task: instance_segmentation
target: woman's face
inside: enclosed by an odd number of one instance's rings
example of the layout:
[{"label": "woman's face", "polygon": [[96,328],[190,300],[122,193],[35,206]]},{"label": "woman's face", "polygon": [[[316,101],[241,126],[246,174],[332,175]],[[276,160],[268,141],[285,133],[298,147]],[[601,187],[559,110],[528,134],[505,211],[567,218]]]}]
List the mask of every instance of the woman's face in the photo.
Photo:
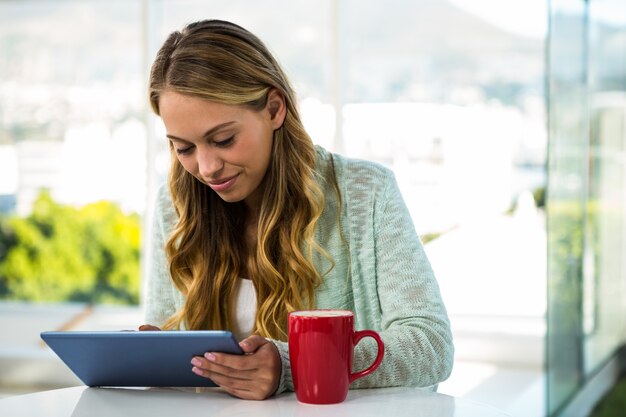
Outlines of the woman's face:
[{"label": "woman's face", "polygon": [[256,209],[260,204],[263,188],[263,180],[270,162],[274,130],[282,126],[285,110],[284,100],[276,90],[270,90],[265,108],[257,112],[241,106],[220,104],[170,91],[164,91],[159,100],[160,115],[164,123],[169,140],[178,159],[184,169],[216,192],[224,201],[231,202],[244,201],[249,207]]}]

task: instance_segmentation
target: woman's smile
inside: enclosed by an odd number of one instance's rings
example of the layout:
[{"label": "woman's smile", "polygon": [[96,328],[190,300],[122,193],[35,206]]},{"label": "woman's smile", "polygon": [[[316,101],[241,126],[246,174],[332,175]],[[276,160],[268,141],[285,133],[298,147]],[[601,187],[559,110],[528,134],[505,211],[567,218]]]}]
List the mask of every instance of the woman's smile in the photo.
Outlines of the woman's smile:
[{"label": "woman's smile", "polygon": [[239,174],[231,177],[210,181],[206,184],[215,191],[219,193],[219,192],[223,192],[228,190],[234,185],[238,178]]}]

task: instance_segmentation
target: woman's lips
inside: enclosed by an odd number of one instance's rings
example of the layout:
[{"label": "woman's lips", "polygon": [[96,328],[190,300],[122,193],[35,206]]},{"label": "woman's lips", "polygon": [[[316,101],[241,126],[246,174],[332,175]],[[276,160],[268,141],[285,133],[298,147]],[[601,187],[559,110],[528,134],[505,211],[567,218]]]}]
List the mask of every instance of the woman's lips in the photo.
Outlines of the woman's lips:
[{"label": "woman's lips", "polygon": [[238,177],[238,175],[229,178],[212,181],[208,183],[209,187],[213,189],[214,191],[219,192],[225,191],[231,187],[234,184]]}]

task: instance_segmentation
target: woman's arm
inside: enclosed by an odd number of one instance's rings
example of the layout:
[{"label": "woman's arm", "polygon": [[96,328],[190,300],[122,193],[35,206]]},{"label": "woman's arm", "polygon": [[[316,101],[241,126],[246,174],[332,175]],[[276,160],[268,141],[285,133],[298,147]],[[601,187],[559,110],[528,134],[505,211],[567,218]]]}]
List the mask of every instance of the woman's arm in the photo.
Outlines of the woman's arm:
[{"label": "woman's arm", "polygon": [[172,225],[175,220],[175,215],[166,185],[162,186],[158,192],[155,207],[154,218],[150,232],[150,251],[148,255],[149,269],[149,275],[144,287],[145,301],[145,323],[158,326],[162,326],[165,321],[176,312],[174,293],[175,289],[172,284],[165,252],[165,243]]},{"label": "woman's arm", "polygon": [[[352,262],[360,264],[359,271],[362,276],[352,276],[352,284],[357,286],[352,294],[360,300],[355,305],[355,314],[360,320],[379,332],[385,343],[385,356],[380,367],[370,375],[355,381],[350,388],[402,386],[432,386],[446,379],[451,372],[454,348],[448,319],[434,274],[415,229],[392,172],[385,169],[363,170],[359,171],[360,188],[369,192],[358,191],[360,195],[368,195],[372,200],[352,201],[352,206],[360,205],[358,224],[366,217],[373,223],[362,229],[353,230],[350,243],[359,249]],[[373,340],[366,338],[360,342],[355,351],[353,372],[368,367],[376,358],[377,346]],[[293,389],[287,342],[273,341],[279,352],[282,364],[280,384],[277,393]]]},{"label": "woman's arm", "polygon": [[[370,306],[380,314],[380,333],[385,343],[385,357],[380,367],[373,373],[353,383],[352,388],[396,386],[431,386],[443,381],[449,376],[452,369],[454,348],[448,318],[434,274],[392,173],[388,171],[387,185],[382,195],[376,199],[374,210],[374,234],[375,276],[364,278],[376,286],[379,304]],[[376,356],[376,343],[366,339],[356,347],[354,370],[360,370],[370,365]]]}]

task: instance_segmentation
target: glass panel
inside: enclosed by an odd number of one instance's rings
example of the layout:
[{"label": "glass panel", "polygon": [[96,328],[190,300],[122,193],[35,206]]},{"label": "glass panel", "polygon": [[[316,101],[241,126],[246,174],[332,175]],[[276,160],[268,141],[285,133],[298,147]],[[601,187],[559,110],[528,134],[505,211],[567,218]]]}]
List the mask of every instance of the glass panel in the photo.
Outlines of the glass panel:
[{"label": "glass panel", "polygon": [[618,348],[625,339],[626,323],[624,280],[626,269],[624,254],[626,252],[625,196],[626,156],[625,152],[626,132],[626,26],[626,3],[620,0],[593,0],[589,6],[589,41],[590,133],[591,144],[589,165],[590,169],[588,242],[589,246],[589,267],[585,271],[584,315],[585,321],[584,367],[585,375],[589,375],[606,361]]},{"label": "glass panel", "polygon": [[105,2],[42,1],[0,1],[0,195],[0,299],[36,301],[66,301],[139,303],[139,217],[145,206],[145,131],[143,121],[145,98],[143,81],[140,1],[113,0]]},{"label": "glass panel", "polygon": [[550,11],[549,60],[549,107],[548,196],[547,200],[548,232],[548,329],[546,350],[548,415],[553,415],[576,391],[582,382],[582,348],[581,344],[582,316],[581,306],[585,211],[587,187],[586,165],[588,150],[588,139],[586,88],[586,61],[587,57],[586,40],[586,9],[584,0],[552,0]]},{"label": "glass panel", "polygon": [[556,0],[552,2],[551,14],[549,91],[550,131],[548,217],[549,249],[548,354],[548,410],[551,415],[564,407],[595,372],[612,357],[626,339],[626,285],[625,280],[626,222],[624,218],[626,195],[626,42],[626,3],[616,0]]}]

